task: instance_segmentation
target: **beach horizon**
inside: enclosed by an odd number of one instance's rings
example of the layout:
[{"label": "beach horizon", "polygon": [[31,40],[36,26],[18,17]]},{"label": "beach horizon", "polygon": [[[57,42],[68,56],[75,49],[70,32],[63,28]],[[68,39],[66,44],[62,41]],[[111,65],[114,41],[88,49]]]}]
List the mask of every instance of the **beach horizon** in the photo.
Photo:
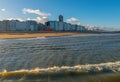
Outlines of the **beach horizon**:
[{"label": "beach horizon", "polygon": [[81,36],[86,35],[91,33],[87,33],[73,32],[40,32],[42,33],[36,32],[12,32],[6,33],[8,32],[4,33],[0,33],[0,39],[13,39],[26,38],[31,38],[44,37],[55,37],[68,36],[81,35]]}]

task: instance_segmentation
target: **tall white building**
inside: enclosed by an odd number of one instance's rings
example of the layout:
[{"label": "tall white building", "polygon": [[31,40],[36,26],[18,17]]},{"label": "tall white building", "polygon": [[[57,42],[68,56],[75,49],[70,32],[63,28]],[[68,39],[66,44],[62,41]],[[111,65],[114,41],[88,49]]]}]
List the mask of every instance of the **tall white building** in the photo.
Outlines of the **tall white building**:
[{"label": "tall white building", "polygon": [[37,22],[36,21],[28,20],[30,21],[26,21],[26,30],[29,31],[37,31]]},{"label": "tall white building", "polygon": [[16,22],[16,30],[19,31],[27,31],[26,22]]},{"label": "tall white building", "polygon": [[3,31],[2,22],[1,20],[0,23],[0,31]]},{"label": "tall white building", "polygon": [[0,31],[4,32],[5,31],[37,31],[38,29],[38,25],[36,21],[25,21],[11,20],[3,20],[5,21],[0,21]]},{"label": "tall white building", "polygon": [[8,20],[4,20],[0,22],[0,31],[4,32],[9,31],[10,31],[10,21]]}]

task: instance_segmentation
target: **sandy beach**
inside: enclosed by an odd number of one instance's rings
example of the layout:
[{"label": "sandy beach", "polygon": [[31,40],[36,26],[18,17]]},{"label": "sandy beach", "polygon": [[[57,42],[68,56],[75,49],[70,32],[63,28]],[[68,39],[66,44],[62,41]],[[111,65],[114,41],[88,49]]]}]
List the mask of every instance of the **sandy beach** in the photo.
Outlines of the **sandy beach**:
[{"label": "sandy beach", "polygon": [[24,38],[31,38],[44,37],[55,37],[64,36],[68,36],[81,35],[86,35],[86,33],[82,33],[70,32],[63,32],[59,33],[61,32],[56,33],[52,32],[54,33],[0,33],[0,39],[11,39]]}]

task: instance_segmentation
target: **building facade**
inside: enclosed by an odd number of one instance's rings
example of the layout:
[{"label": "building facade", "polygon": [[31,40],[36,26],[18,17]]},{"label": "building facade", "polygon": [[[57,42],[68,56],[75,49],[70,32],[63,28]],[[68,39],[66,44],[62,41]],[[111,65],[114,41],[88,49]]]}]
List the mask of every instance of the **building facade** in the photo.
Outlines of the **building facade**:
[{"label": "building facade", "polygon": [[70,31],[78,31],[83,32],[87,30],[85,27],[85,26],[80,25],[76,25],[65,22],[64,23],[64,19],[62,15],[61,15],[57,18],[59,18],[59,21],[49,21],[44,24],[40,23],[35,22],[37,21],[29,20],[25,21],[13,20],[6,20],[0,21],[0,32],[4,32],[15,31],[19,31],[28,32],[31,31],[29,32],[44,31],[67,31],[65,32]]},{"label": "building facade", "polygon": [[61,15],[57,18],[59,18],[59,21],[49,21],[45,23],[46,26],[52,30],[50,31],[78,31],[82,32],[88,29],[85,29],[85,26],[79,25],[73,25],[69,23],[65,22],[64,23],[63,16]]},{"label": "building facade", "polygon": [[42,27],[42,30],[45,30],[46,26],[45,25],[41,23],[37,23],[36,21],[30,21],[32,20],[28,21],[24,21],[12,20],[2,20],[4,21],[0,21],[0,32],[5,32],[9,31],[7,32],[12,31],[40,31]]}]

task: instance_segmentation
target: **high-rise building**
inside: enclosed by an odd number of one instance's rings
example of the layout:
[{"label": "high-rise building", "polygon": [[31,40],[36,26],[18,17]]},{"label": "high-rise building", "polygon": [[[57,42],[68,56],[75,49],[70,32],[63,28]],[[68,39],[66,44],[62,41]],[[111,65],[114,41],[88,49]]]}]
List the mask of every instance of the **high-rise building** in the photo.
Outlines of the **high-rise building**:
[{"label": "high-rise building", "polygon": [[59,15],[59,22],[63,22],[63,16],[61,15]]}]

